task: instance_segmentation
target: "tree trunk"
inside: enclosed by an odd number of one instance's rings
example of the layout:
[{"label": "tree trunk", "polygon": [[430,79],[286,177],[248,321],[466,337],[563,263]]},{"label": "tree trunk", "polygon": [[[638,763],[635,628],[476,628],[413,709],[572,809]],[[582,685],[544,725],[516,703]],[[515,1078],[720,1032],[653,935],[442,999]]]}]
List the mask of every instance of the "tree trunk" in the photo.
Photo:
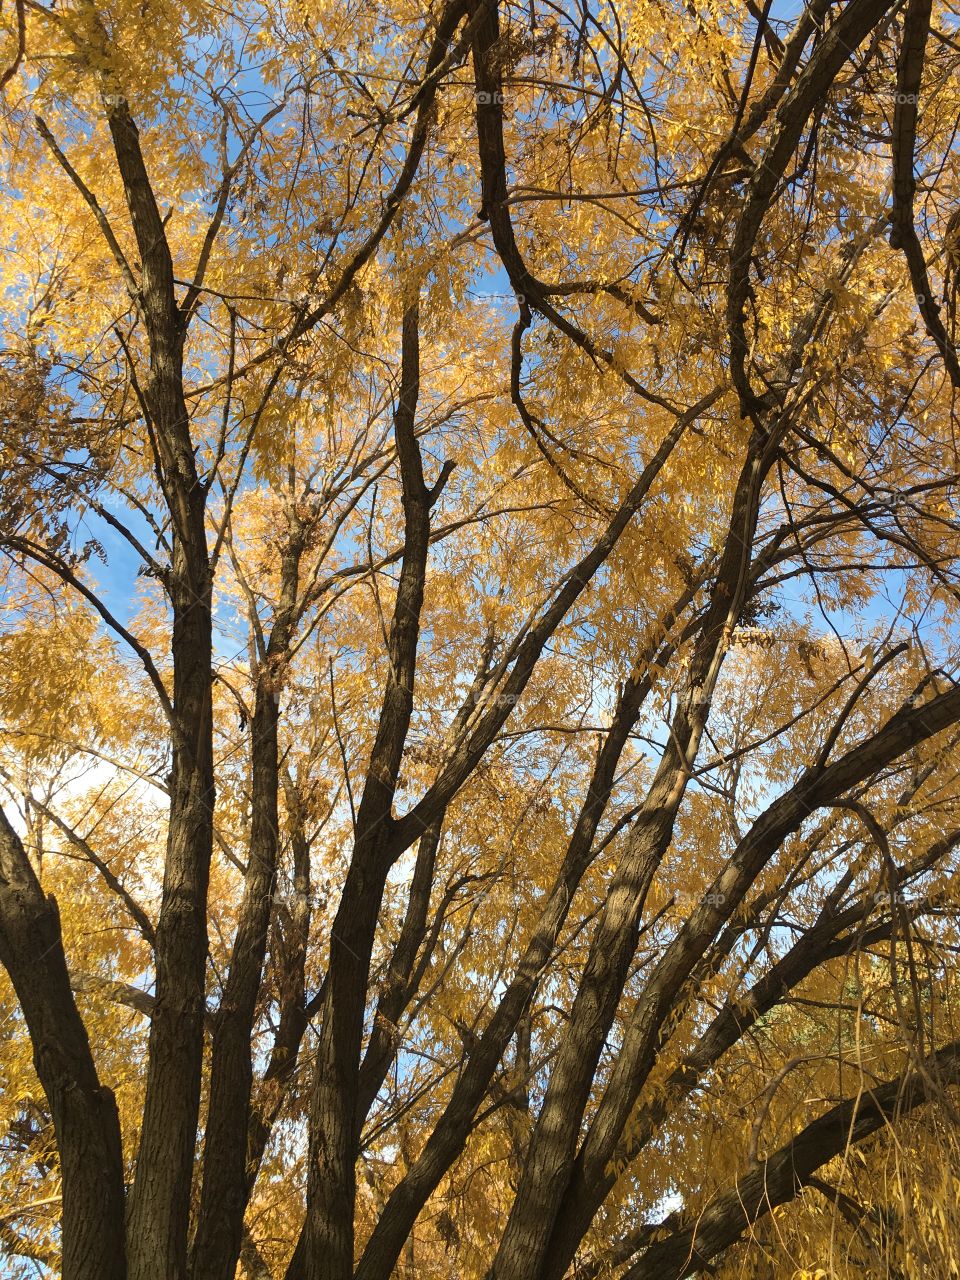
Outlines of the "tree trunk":
[{"label": "tree trunk", "polygon": [[70,985],[55,898],[45,896],[20,839],[0,809],[0,961],[9,974],[30,1033],[35,1067],[51,1109],[59,1154],[62,1182],[62,1280],[126,1280],[123,1161],[117,1107],[111,1090],[100,1085],[85,1028],[76,1007]]}]

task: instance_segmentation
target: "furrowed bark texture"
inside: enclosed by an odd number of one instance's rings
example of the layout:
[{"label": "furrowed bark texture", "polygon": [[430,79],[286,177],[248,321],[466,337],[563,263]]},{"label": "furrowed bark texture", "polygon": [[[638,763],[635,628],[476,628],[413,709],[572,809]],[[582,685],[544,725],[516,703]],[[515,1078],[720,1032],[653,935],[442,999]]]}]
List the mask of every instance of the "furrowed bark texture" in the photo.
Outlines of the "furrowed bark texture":
[{"label": "furrowed bark texture", "polygon": [[142,265],[141,299],[150,352],[150,373],[144,393],[154,445],[156,470],[171,516],[172,558],[168,589],[173,611],[173,743],[168,834],[160,912],[156,933],[156,998],[149,1039],[149,1058],[141,1137],[129,1214],[130,1270],[132,1280],[182,1280],[186,1273],[188,1219],[196,1142],[202,1067],[207,945],[207,892],[213,840],[214,774],[213,770],[211,674],[212,651],[211,576],[205,528],[206,494],[198,476],[183,388],[183,321],[176,302],[172,261],[165,230],[143,159],[138,132],[125,99],[108,84],[102,94]]},{"label": "furrowed bark texture", "polygon": [[279,672],[287,656],[296,608],[299,564],[302,548],[301,530],[291,515],[291,527],[282,562],[280,603],[256,688],[251,741],[251,800],[252,814],[249,852],[239,921],[212,1041],[210,1095],[205,1132],[202,1190],[197,1232],[191,1258],[191,1274],[198,1280],[232,1280],[240,1254],[244,1218],[249,1192],[247,1164],[251,1093],[253,1082],[252,1037],[273,905],[279,849]]},{"label": "furrowed bark texture", "polygon": [[99,1083],[86,1030],[73,998],[61,936],[59,915],[54,897],[45,895],[18,835],[0,809],[0,960],[12,981],[31,1038],[34,1065],[48,1101],[54,1125],[62,1177],[62,1273],[64,1280],[123,1280],[126,1274],[124,1231],[124,1182],[119,1122],[113,1092]]}]

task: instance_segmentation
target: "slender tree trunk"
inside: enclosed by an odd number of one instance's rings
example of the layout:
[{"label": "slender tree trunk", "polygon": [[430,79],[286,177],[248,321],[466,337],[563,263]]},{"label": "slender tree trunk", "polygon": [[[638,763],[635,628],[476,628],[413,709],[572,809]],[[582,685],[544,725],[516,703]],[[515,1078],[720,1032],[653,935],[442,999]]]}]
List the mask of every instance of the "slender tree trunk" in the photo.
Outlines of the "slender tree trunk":
[{"label": "slender tree trunk", "polygon": [[311,914],[310,893],[310,845],[307,837],[303,804],[296,784],[287,773],[284,784],[292,854],[295,898],[278,944],[279,956],[280,1011],[279,1022],[269,1061],[261,1083],[261,1096],[257,1105],[252,1108],[248,1128],[246,1169],[248,1195],[252,1188],[276,1119],[280,1111],[292,1071],[296,1064],[301,1042],[309,1021],[306,999],[305,973]]},{"label": "slender tree trunk", "polygon": [[205,1007],[205,974],[207,954],[207,893],[213,842],[214,776],[212,738],[212,651],[211,568],[205,529],[206,492],[198,473],[183,385],[184,316],[177,305],[172,255],[140,145],[140,136],[120,84],[104,71],[100,88],[141,262],[140,300],[149,341],[150,373],[143,393],[156,472],[171,518],[172,564],[166,581],[173,612],[173,709],[169,823],[160,914],[156,934],[156,990],[149,1040],[146,1091],[137,1166],[128,1219],[128,1247],[132,1280],[185,1280],[187,1258],[187,1235],[200,1099]]},{"label": "slender tree trunk", "polygon": [[168,836],[156,950],[156,994],[149,1038],[147,1084],[137,1168],[130,1208],[129,1233],[132,1280],[182,1280],[186,1272],[187,1231],[200,1099],[205,1009],[205,976],[207,952],[206,905],[211,854],[214,787],[212,749],[210,584],[195,599],[181,587],[174,615],[174,708],[181,735],[174,747]]},{"label": "slender tree trunk", "polygon": [[277,708],[273,695],[259,688],[253,719],[253,807],[251,840],[243,903],[231,961],[212,1040],[210,1094],[204,1144],[203,1181],[197,1232],[189,1268],[195,1280],[232,1280],[240,1251],[247,1198],[246,1158],[250,1101],[253,1077],[251,1036],[260,985],[276,875],[278,842],[277,821]]},{"label": "slender tree trunk", "polygon": [[71,991],[56,902],[52,896],[45,897],[18,835],[0,810],[0,961],[10,976],[31,1037],[35,1067],[50,1106],[59,1154],[62,1183],[62,1280],[126,1280],[123,1161],[118,1116],[113,1091],[100,1085],[86,1032]]},{"label": "slender tree trunk", "polygon": [[212,1042],[210,1095],[204,1146],[203,1178],[199,1217],[190,1270],[195,1280],[232,1280],[240,1253],[244,1217],[249,1193],[247,1162],[251,1096],[253,1080],[252,1039],[273,905],[279,849],[279,689],[277,677],[288,650],[296,602],[301,543],[299,527],[294,527],[283,558],[280,607],[257,683],[252,729],[251,764],[252,814],[249,855],[239,922]]},{"label": "slender tree trunk", "polygon": [[645,897],[670,839],[721,665],[727,638],[744,601],[763,480],[773,458],[772,449],[756,434],[751,440],[735,494],[725,549],[690,667],[687,693],[672,724],[670,739],[607,895],[531,1141],[519,1187],[490,1275],[492,1280],[535,1280],[543,1266],[558,1211],[573,1173],[577,1139],[603,1045],[611,1028],[635,951]]},{"label": "slender tree trunk", "polygon": [[419,311],[416,302],[405,311],[403,322],[401,385],[395,423],[405,523],[403,561],[388,646],[389,673],[357,821],[354,853],[332,930],[329,969],[310,1115],[310,1159],[306,1229],[306,1275],[309,1280],[349,1280],[353,1273],[355,1186],[358,1130],[359,1064],[370,961],[382,896],[391,861],[392,803],[413,704],[413,688],[430,532],[429,510],[435,495],[426,488],[414,426],[419,389]]}]

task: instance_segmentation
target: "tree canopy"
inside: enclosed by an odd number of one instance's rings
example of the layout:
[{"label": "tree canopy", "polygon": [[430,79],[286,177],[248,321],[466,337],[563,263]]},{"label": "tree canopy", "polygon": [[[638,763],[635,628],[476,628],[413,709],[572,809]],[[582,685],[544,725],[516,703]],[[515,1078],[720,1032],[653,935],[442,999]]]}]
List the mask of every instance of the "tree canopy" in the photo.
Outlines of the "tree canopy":
[{"label": "tree canopy", "polygon": [[683,1277],[944,1277],[960,1275],[960,1009],[957,996],[960,694],[957,284],[960,279],[960,30],[951,4],[931,1],[431,0],[277,0],[14,0],[0,11],[2,309],[0,322],[0,1252],[8,1275],[88,1280],[679,1280]]}]

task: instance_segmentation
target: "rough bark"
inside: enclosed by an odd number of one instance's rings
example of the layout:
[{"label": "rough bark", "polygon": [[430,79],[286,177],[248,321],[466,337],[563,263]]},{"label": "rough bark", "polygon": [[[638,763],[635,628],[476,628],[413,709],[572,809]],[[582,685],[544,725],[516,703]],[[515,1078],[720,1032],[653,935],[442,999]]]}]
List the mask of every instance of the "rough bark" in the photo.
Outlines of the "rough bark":
[{"label": "rough bark", "polygon": [[49,1104],[55,1130],[62,1180],[62,1275],[65,1280],[124,1280],[126,1273],[124,1230],[124,1175],[118,1114],[113,1092],[100,1084],[85,1027],[73,999],[55,898],[45,895],[18,835],[0,809],[0,961],[9,974],[31,1037],[35,1067]]},{"label": "rough bark", "polygon": [[156,931],[156,985],[140,1146],[129,1212],[130,1269],[133,1280],[182,1280],[186,1272],[187,1230],[199,1108],[203,1046],[207,944],[207,892],[213,841],[214,774],[213,770],[211,674],[212,647],[211,574],[205,527],[206,494],[198,476],[183,388],[183,321],[176,302],[172,259],[164,227],[142,155],[139,134],[124,97],[114,85],[105,82],[102,95],[142,265],[140,293],[150,352],[150,374],[144,392],[157,474],[171,515],[172,561],[167,584],[173,611],[173,742],[168,833],[160,913]]},{"label": "rough bark", "polygon": [[282,560],[280,602],[258,679],[251,729],[251,822],[250,843],[240,915],[211,1045],[210,1092],[205,1132],[202,1186],[197,1229],[191,1257],[191,1274],[198,1280],[233,1280],[241,1248],[244,1216],[250,1189],[247,1164],[253,1071],[252,1038],[272,913],[279,852],[279,703],[282,668],[287,659],[295,615],[303,531],[291,513],[291,527]]}]

